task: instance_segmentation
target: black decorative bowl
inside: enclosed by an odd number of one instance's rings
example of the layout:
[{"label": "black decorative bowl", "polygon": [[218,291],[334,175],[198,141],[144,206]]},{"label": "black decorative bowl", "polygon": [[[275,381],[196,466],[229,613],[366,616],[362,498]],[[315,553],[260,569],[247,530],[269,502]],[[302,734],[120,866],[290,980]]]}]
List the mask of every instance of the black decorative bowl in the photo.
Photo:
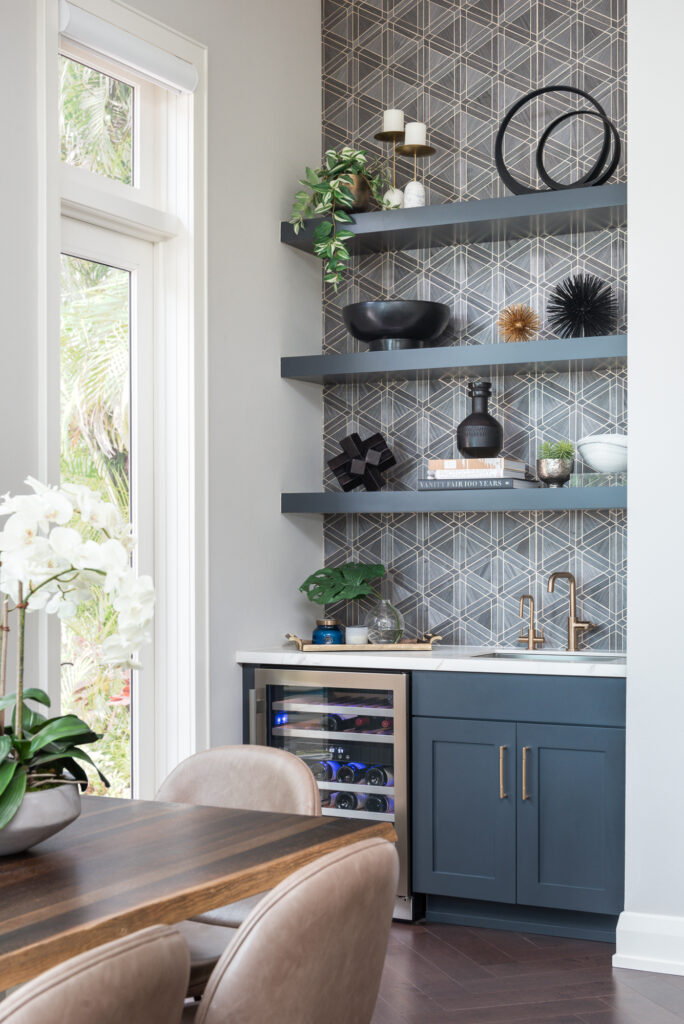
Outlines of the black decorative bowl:
[{"label": "black decorative bowl", "polygon": [[370,345],[370,350],[387,350],[417,348],[434,344],[447,326],[450,316],[450,308],[442,303],[419,300],[360,301],[345,306],[342,311],[345,324],[350,333],[359,340]]}]

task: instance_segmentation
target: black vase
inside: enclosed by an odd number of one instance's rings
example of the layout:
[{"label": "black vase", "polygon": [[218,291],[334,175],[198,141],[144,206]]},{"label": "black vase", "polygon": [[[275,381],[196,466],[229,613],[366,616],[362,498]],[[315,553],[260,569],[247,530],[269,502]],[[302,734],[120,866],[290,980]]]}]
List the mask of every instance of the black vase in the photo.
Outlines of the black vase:
[{"label": "black vase", "polygon": [[488,412],[488,403],[492,387],[491,382],[482,381],[468,384],[468,393],[472,401],[472,411],[457,427],[457,446],[463,456],[472,458],[497,456],[503,447],[503,428]]}]

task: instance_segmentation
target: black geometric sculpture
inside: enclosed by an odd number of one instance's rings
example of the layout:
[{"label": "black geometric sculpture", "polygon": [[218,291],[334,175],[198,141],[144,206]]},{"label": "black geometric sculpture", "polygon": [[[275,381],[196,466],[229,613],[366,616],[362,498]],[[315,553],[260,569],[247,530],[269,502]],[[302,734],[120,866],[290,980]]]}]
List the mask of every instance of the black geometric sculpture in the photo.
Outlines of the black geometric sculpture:
[{"label": "black geometric sculpture", "polygon": [[618,305],[610,285],[591,274],[578,274],[565,279],[552,290],[547,307],[547,315],[551,326],[562,338],[600,336],[610,334],[615,330],[618,312]]},{"label": "black geometric sculpture", "polygon": [[[534,90],[515,103],[505,116],[497,133],[495,144],[495,162],[498,173],[507,188],[515,195],[530,194],[541,191],[527,186],[515,179],[506,166],[503,155],[503,147],[505,132],[511,120],[522,107],[537,97],[548,93],[565,92],[580,96],[591,104],[594,110],[580,109],[568,112],[558,117],[546,128],[539,141],[536,152],[536,167],[541,178],[551,191],[604,184],[614,172],[619,162],[621,151],[621,146],[618,133],[599,102],[586,92],[576,87],[556,85]],[[603,125],[603,142],[601,150],[593,167],[575,182],[565,183],[555,181],[547,172],[543,162],[545,146],[553,131],[566,120],[578,116],[588,116],[600,119]],[[608,163],[612,147],[613,154]]]},{"label": "black geometric sculpture", "polygon": [[364,440],[355,432],[339,441],[344,452],[328,461],[328,465],[340,484],[342,490],[346,492],[362,485],[369,491],[379,491],[383,485],[382,473],[395,464],[396,461],[383,436],[377,433]]}]

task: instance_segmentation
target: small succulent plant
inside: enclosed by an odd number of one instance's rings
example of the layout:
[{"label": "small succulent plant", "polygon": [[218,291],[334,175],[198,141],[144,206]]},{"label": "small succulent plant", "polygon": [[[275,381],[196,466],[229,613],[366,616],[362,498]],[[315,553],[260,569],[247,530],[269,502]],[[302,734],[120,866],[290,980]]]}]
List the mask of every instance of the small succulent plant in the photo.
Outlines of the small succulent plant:
[{"label": "small succulent plant", "polygon": [[538,452],[538,459],[561,459],[569,461],[573,459],[575,454],[574,445],[568,440],[554,442],[546,441],[541,443]]}]

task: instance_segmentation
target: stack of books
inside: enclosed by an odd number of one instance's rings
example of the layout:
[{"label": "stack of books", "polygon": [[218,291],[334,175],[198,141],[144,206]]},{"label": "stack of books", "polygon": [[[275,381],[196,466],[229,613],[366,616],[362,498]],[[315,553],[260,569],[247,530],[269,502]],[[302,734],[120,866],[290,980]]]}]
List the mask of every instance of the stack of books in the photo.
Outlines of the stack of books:
[{"label": "stack of books", "polygon": [[485,489],[504,489],[538,487],[540,483],[533,479],[533,471],[520,459],[504,456],[485,458],[462,458],[429,460],[427,478],[418,481],[418,490]]}]

